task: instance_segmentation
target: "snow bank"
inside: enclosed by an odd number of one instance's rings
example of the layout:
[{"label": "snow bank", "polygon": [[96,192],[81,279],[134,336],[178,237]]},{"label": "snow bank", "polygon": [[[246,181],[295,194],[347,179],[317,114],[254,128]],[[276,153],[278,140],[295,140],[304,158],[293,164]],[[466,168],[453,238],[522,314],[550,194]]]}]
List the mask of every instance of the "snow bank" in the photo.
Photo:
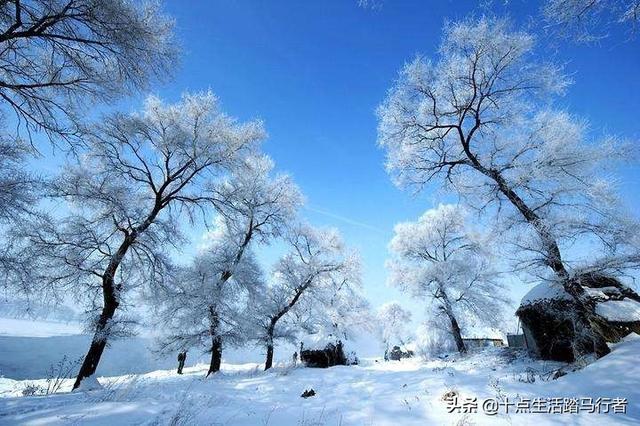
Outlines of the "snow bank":
[{"label": "snow bank", "polygon": [[[290,368],[280,365],[267,372],[262,371],[259,364],[232,365],[223,364],[221,373],[205,379],[206,365],[185,368],[183,377],[170,370],[134,376],[99,378],[105,389],[92,392],[90,397],[82,393],[68,393],[45,397],[22,397],[0,398],[0,424],[71,424],[188,424],[192,425],[211,424],[212,420],[224,425],[295,425],[326,424],[363,425],[487,424],[522,425],[611,425],[640,423],[640,388],[636,385],[640,372],[640,336],[632,335],[613,347],[612,353],[581,370],[555,380],[550,380],[550,374],[563,364],[537,361],[506,349],[491,348],[468,356],[451,355],[448,359],[420,363],[416,359],[394,362],[366,359],[360,366],[323,369]],[[556,398],[627,398],[627,414],[601,413],[560,414],[506,413],[487,415],[480,409],[474,413],[449,412],[443,395],[454,390],[460,399],[475,398],[481,403],[487,399]],[[0,381],[0,395],[19,395],[19,387],[28,382]],[[306,399],[300,397],[303,390],[314,388],[316,395]],[[1,388],[10,385],[15,390]]]},{"label": "snow bank", "polygon": [[99,390],[103,388],[102,386],[94,375],[86,378],[81,381],[80,385],[76,390],[75,388],[74,392],[83,392],[90,391]]},{"label": "snow bank", "polygon": [[615,322],[633,322],[640,321],[640,303],[630,299],[625,299],[623,300],[612,300],[601,302],[596,305],[596,313],[610,321]]}]

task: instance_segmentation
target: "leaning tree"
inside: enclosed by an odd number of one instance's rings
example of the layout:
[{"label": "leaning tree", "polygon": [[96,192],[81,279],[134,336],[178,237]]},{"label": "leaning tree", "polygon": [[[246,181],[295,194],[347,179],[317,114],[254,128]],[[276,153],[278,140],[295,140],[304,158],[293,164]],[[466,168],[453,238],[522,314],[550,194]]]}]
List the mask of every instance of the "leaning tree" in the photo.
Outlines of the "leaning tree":
[{"label": "leaning tree", "polygon": [[578,240],[598,245],[603,258],[593,260],[588,266],[635,267],[639,265],[637,251],[625,243],[634,240],[634,221],[627,218],[620,220],[620,209],[605,170],[622,153],[611,140],[596,144],[586,142],[586,123],[564,112],[552,109],[551,100],[566,89],[568,82],[560,67],[538,59],[534,53],[534,38],[527,33],[513,30],[507,20],[483,17],[447,24],[437,58],[433,61],[419,57],[407,64],[379,110],[379,144],[387,150],[387,166],[398,184],[419,190],[431,182],[440,182],[444,188],[452,190],[477,210],[494,213],[510,229],[520,232],[512,241],[529,254],[527,270],[540,272],[541,267],[552,272],[556,279],[577,302],[588,321],[590,334],[600,354],[608,352],[602,336],[602,318],[594,314],[593,304],[568,262],[569,247]]},{"label": "leaning tree", "polygon": [[87,139],[88,148],[76,163],[66,165],[48,187],[49,198],[67,203],[54,214],[23,223],[19,231],[28,241],[24,255],[33,261],[33,285],[56,291],[63,290],[78,297],[83,296],[93,304],[95,314],[91,325],[94,335],[74,386],[78,387],[84,379],[94,374],[107,343],[125,329],[128,320],[121,311],[125,306],[127,292],[143,284],[152,286],[162,282],[171,270],[167,249],[180,243],[180,225],[189,217],[196,219],[212,201],[204,189],[210,182],[235,165],[264,135],[261,122],[238,123],[219,111],[216,99],[211,93],[184,96],[180,103],[168,105],[153,97],[148,99],[142,112],[129,115],[115,114],[105,117]]},{"label": "leaning tree", "polygon": [[[325,316],[333,312],[340,312],[338,306],[344,307],[346,302],[353,302],[359,299],[352,297],[340,298],[345,295],[353,295],[353,288],[360,285],[359,262],[357,256],[346,249],[337,231],[316,229],[306,225],[298,225],[288,232],[287,242],[292,249],[276,263],[272,278],[263,291],[256,293],[252,309],[258,333],[257,339],[266,345],[265,371],[273,367],[274,341],[279,338],[292,339],[300,329],[312,330],[328,326]],[[337,324],[334,316],[329,328]],[[359,308],[353,312],[363,312]]]},{"label": "leaning tree", "polygon": [[417,222],[399,223],[395,228],[395,234],[389,246],[393,256],[387,264],[390,271],[389,284],[399,287],[419,299],[430,301],[432,309],[428,316],[435,323],[449,323],[447,329],[455,342],[459,352],[464,353],[466,349],[462,336],[463,326],[477,323],[487,326],[497,326],[502,317],[501,312],[508,300],[503,295],[505,290],[499,279],[491,252],[487,249],[490,245],[486,238],[475,232],[465,224],[465,212],[457,205],[439,205],[436,209],[430,210],[421,216]]}]

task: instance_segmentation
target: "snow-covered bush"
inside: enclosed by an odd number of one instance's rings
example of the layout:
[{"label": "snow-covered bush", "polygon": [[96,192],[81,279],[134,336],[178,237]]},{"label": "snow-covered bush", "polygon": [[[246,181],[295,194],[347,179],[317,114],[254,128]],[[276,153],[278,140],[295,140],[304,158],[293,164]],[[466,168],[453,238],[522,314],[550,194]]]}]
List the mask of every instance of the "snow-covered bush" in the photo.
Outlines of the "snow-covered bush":
[{"label": "snow-covered bush", "polygon": [[49,368],[46,380],[47,386],[45,393],[47,395],[56,393],[60,391],[65,381],[73,376],[80,365],[82,358],[71,360],[65,355],[62,359],[55,364],[52,364]]},{"label": "snow-covered bush", "polygon": [[21,392],[22,396],[28,397],[29,396],[41,395],[45,394],[45,389],[41,386],[37,384],[33,383],[27,383]]},{"label": "snow-covered bush", "polygon": [[452,335],[439,327],[435,327],[426,323],[418,327],[415,343],[416,353],[420,358],[426,361],[447,353],[452,352],[456,350],[456,345]]},{"label": "snow-covered bush", "polygon": [[377,314],[377,318],[378,333],[379,337],[382,342],[385,354],[389,351],[390,347],[397,344],[402,345],[406,350],[406,345],[413,339],[407,328],[411,321],[411,312],[405,309],[396,301],[386,303],[379,308]]}]

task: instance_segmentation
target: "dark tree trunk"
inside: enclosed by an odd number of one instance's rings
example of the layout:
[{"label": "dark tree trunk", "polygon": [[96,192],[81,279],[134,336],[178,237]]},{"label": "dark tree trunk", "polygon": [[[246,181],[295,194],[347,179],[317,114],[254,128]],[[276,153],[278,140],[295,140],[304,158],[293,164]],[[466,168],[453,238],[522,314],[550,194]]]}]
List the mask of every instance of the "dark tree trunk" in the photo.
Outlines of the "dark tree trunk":
[{"label": "dark tree trunk", "polygon": [[212,341],[211,348],[211,357],[209,369],[207,373],[207,377],[211,374],[219,371],[220,369],[222,354],[222,339],[219,335],[219,326],[220,322],[218,314],[214,307],[209,307],[210,325],[210,333]]},{"label": "dark tree trunk", "polygon": [[219,336],[215,336],[212,340],[212,344],[211,357],[209,369],[207,373],[207,378],[211,374],[219,371],[220,370],[222,354],[222,340]]},{"label": "dark tree trunk", "polygon": [[[267,329],[267,350],[265,366],[266,371],[272,367],[273,357],[273,342],[276,324],[297,302],[303,293],[312,283],[312,279],[308,279],[305,283],[297,288],[291,300],[278,312],[270,318],[270,323]],[[301,344],[301,352],[302,350],[302,342]]]},{"label": "dark tree trunk", "polygon": [[457,349],[460,353],[466,353],[467,351],[466,347],[462,338],[461,332],[460,328],[456,319],[453,315],[449,315],[449,319],[451,324],[451,331],[455,341]]},{"label": "dark tree trunk", "polygon": [[108,343],[110,324],[119,305],[119,292],[123,289],[121,284],[116,285],[115,280],[116,274],[120,265],[131,246],[134,244],[138,236],[145,231],[153,222],[163,207],[162,196],[158,193],[153,207],[149,214],[142,224],[131,230],[124,230],[124,239],[115,254],[112,255],[102,277],[103,308],[97,323],[95,334],[87,354],[84,359],[73,387],[73,389],[77,389],[84,378],[90,377],[95,373],[103,352]]},{"label": "dark tree trunk", "polygon": [[79,387],[83,379],[93,376],[97,369],[100,360],[107,343],[108,336],[105,334],[106,326],[111,318],[112,320],[116,307],[108,308],[104,307],[101,314],[98,325],[89,349],[83,361],[73,386],[74,391]]},{"label": "dark tree trunk", "polygon": [[85,357],[73,386],[73,389],[77,389],[80,385],[83,379],[93,376],[95,373],[104,350],[108,342],[109,332],[109,323],[114,316],[119,303],[115,295],[113,277],[105,277],[103,280],[103,286],[104,306],[97,323],[95,332],[89,349]]},{"label": "dark tree trunk", "polygon": [[[211,358],[207,376],[220,370],[222,354],[222,338],[219,334],[220,319],[215,307],[210,305],[209,310],[211,345]],[[228,280],[233,276],[233,272],[241,260],[243,255],[251,240],[254,230],[254,223],[252,218],[249,223],[248,229],[230,268],[222,272],[219,280],[216,285],[221,286],[225,285]]]},{"label": "dark tree trunk", "polygon": [[274,348],[273,344],[268,344],[267,347],[266,357],[265,366],[265,371],[271,368],[272,368],[273,360]]},{"label": "dark tree trunk", "polygon": [[264,370],[266,371],[272,367],[273,361],[274,348],[273,341],[275,325],[277,320],[272,319],[270,324],[267,330],[267,346],[265,366]]},{"label": "dark tree trunk", "polygon": [[588,326],[586,332],[591,335],[597,356],[603,356],[610,352],[603,333],[604,319],[595,314],[595,307],[593,301],[588,298],[585,289],[575,281],[571,279],[562,259],[561,252],[554,236],[550,233],[541,217],[519,196],[507,182],[499,170],[488,168],[481,164],[478,159],[470,150],[470,139],[474,132],[479,126],[479,120],[476,125],[469,135],[465,138],[462,134],[461,128],[458,129],[465,154],[470,161],[472,167],[492,180],[497,184],[498,189],[523,216],[528,223],[533,227],[540,238],[544,250],[545,262],[558,278],[566,292],[572,296],[587,321]]},{"label": "dark tree trunk", "polygon": [[461,330],[454,314],[452,305],[448,295],[444,289],[444,285],[440,282],[438,282],[438,297],[441,301],[442,304],[440,308],[447,316],[450,322],[451,328],[451,332],[457,346],[457,350],[461,353],[466,353],[467,351],[466,347],[462,338]]}]

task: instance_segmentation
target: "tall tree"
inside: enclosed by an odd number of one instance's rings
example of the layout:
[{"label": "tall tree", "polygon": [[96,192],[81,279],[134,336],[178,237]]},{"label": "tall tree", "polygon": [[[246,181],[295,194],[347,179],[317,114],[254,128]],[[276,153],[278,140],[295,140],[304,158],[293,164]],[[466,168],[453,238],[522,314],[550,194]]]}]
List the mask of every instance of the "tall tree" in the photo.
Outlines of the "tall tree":
[{"label": "tall tree", "polygon": [[[242,317],[237,309],[242,300],[240,296],[253,288],[262,281],[255,275],[247,272],[248,266],[254,263],[251,259],[245,260],[252,246],[269,243],[285,231],[294,217],[302,201],[302,196],[289,176],[282,174],[272,176],[273,162],[266,156],[252,156],[242,163],[231,178],[212,188],[211,192],[219,215],[216,229],[210,234],[209,245],[203,258],[197,259],[191,274],[200,278],[188,280],[183,284],[178,284],[178,291],[183,294],[193,292],[187,298],[193,303],[185,303],[179,298],[170,296],[165,298],[165,318],[176,325],[177,329],[171,333],[173,341],[189,345],[198,342],[197,336],[208,334],[211,359],[208,375],[217,372],[220,368],[224,342],[231,345],[243,335],[240,325],[229,326]],[[185,317],[206,318],[204,331],[198,323],[189,328],[180,326],[180,321],[176,322],[175,312],[183,312]],[[242,276],[236,277],[238,271],[242,272]]]},{"label": "tall tree", "polygon": [[419,57],[404,67],[396,84],[379,110],[379,144],[388,150],[388,169],[395,177],[398,184],[420,189],[429,182],[440,181],[445,188],[453,190],[470,205],[481,211],[495,213],[502,222],[521,234],[513,241],[532,255],[527,269],[540,272],[540,266],[553,272],[555,278],[577,302],[589,321],[591,334],[600,354],[608,352],[602,336],[602,319],[594,313],[593,304],[566,261],[568,247],[578,239],[588,240],[600,245],[604,258],[617,260],[617,268],[639,266],[637,252],[626,243],[634,232],[634,221],[628,218],[621,220],[611,181],[605,176],[606,167],[623,153],[611,140],[598,144],[586,144],[585,139],[586,123],[564,112],[550,109],[550,101],[567,87],[567,80],[559,67],[549,63],[536,62],[533,50],[534,38],[526,33],[512,30],[507,20],[480,17],[446,25],[438,57],[432,62]]},{"label": "tall tree", "polygon": [[468,326],[474,320],[486,325],[497,325],[501,317],[501,309],[507,300],[503,298],[504,288],[498,280],[491,255],[486,249],[486,242],[467,228],[464,221],[465,213],[460,207],[452,205],[440,205],[435,209],[427,211],[417,222],[399,223],[395,228],[395,234],[389,247],[394,257],[387,263],[390,270],[390,283],[409,292],[415,297],[431,301],[435,316],[445,317],[449,324],[449,331],[455,342],[459,353],[467,352],[462,338],[463,320]]},{"label": "tall tree", "polygon": [[56,217],[45,217],[22,225],[19,232],[30,241],[23,255],[33,260],[33,284],[86,296],[94,305],[95,315],[91,326],[94,336],[73,388],[78,387],[84,379],[94,374],[106,345],[126,324],[126,320],[116,315],[125,305],[126,293],[142,284],[153,286],[163,281],[170,267],[166,251],[168,245],[177,246],[181,241],[180,226],[186,216],[193,218],[212,201],[204,190],[205,185],[230,168],[263,137],[264,133],[260,122],[238,123],[219,111],[215,97],[209,93],[184,96],[180,103],[168,105],[153,97],[148,99],[142,112],[129,115],[115,114],[106,117],[87,140],[88,150],[75,164],[68,164],[48,188],[50,198],[67,202],[67,210],[58,213]]},{"label": "tall tree", "polygon": [[[310,331],[327,325],[327,312],[338,305],[337,300],[340,295],[349,294],[351,289],[360,285],[359,262],[356,255],[347,251],[337,231],[316,229],[306,225],[300,225],[291,231],[287,239],[292,249],[275,265],[273,276],[266,289],[258,293],[254,304],[255,310],[254,314],[258,325],[258,338],[266,347],[265,371],[272,367],[275,340],[279,338],[292,339],[301,328]],[[334,317],[329,328],[337,324]]]}]

